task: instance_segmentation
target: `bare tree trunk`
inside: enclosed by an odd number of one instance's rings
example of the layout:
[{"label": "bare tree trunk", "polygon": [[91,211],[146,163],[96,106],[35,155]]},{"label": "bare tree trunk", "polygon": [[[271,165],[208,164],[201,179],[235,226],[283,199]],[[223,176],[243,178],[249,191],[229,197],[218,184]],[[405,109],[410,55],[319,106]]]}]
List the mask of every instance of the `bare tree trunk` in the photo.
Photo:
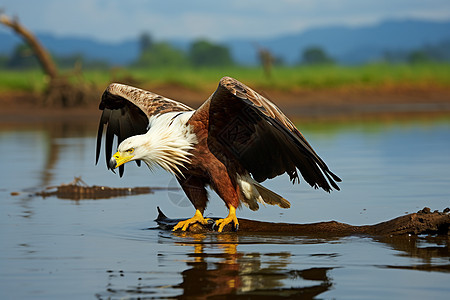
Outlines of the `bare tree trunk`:
[{"label": "bare tree trunk", "polygon": [[86,83],[82,78],[80,70],[75,70],[75,83],[68,79],[68,75],[60,75],[57,67],[49,53],[32,33],[28,30],[15,19],[12,19],[5,15],[0,10],[0,23],[12,29],[24,39],[26,43],[30,46],[38,59],[45,73],[49,77],[49,81],[40,104],[48,106],[57,106],[70,107],[82,105],[88,103],[88,99],[93,97],[95,94],[94,87]]},{"label": "bare tree trunk", "polygon": [[12,19],[2,13],[0,16],[0,23],[1,23],[12,29],[23,38],[26,42],[32,48],[44,70],[51,80],[57,78],[58,74],[58,70],[54,62],[48,52],[40,43],[34,35],[17,21],[16,19]]},{"label": "bare tree trunk", "polygon": [[269,79],[271,78],[273,64],[275,60],[272,54],[268,49],[261,47],[257,44],[254,45],[257,49],[258,54],[260,62],[263,68],[265,76]]}]

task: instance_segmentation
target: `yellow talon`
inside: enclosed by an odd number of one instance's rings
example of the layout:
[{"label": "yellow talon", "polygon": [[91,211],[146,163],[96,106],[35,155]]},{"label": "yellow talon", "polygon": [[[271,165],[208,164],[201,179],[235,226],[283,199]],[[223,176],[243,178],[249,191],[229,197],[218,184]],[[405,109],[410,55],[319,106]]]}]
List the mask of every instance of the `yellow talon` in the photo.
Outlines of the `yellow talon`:
[{"label": "yellow talon", "polygon": [[205,219],[202,214],[199,210],[196,210],[196,211],[193,217],[184,221],[180,221],[173,229],[172,231],[176,231],[177,229],[181,228],[182,231],[186,231],[189,226],[190,225],[195,223],[198,222],[204,225],[206,225],[210,219],[209,218]]},{"label": "yellow talon", "polygon": [[216,226],[219,225],[218,232],[222,232],[223,228],[228,224],[232,222],[234,222],[235,228],[238,228],[239,223],[237,218],[236,215],[236,209],[232,206],[230,204],[229,208],[229,212],[228,216],[224,219],[220,219],[215,222]]}]

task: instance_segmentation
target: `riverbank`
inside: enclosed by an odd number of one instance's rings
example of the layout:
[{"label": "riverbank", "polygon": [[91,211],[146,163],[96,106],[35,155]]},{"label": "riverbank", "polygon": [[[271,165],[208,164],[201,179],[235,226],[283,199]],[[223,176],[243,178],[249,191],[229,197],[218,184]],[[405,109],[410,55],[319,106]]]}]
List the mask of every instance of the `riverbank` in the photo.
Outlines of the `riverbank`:
[{"label": "riverbank", "polygon": [[[323,89],[306,89],[291,91],[272,90],[267,88],[255,89],[278,105],[285,114],[294,119],[308,120],[321,119],[344,119],[388,117],[394,118],[415,115],[450,115],[450,87],[438,85],[397,85],[378,87],[347,87]],[[92,100],[86,106],[66,108],[41,106],[37,104],[41,96],[35,93],[27,92],[8,92],[0,96],[0,123],[6,124],[51,122],[58,120],[69,120],[75,122],[97,122],[100,113],[98,107],[102,91],[100,90],[93,95]],[[193,89],[174,84],[161,84],[148,88],[153,92],[184,103],[196,108],[207,99],[214,90],[208,91]]]}]

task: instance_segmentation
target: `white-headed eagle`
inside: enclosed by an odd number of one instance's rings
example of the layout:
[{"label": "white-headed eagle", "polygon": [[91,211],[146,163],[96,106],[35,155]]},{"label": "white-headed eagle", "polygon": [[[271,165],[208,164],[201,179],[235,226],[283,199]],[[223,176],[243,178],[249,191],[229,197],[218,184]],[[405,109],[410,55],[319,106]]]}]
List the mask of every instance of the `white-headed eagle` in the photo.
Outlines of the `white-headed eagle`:
[{"label": "white-headed eagle", "polygon": [[[235,209],[243,203],[253,210],[257,210],[261,202],[289,209],[290,203],[281,196],[262,186],[259,182],[287,173],[292,182],[299,181],[298,170],[306,182],[315,188],[321,188],[329,193],[333,189],[339,190],[337,183],[342,180],[330,171],[325,162],[321,159],[294,125],[273,103],[245,85],[230,77],[225,77],[220,80],[217,90],[196,110],[178,102],[147,91],[121,84],[112,84],[104,91],[99,108],[102,112],[97,136],[96,159],[98,163],[104,129],[106,126],[105,149],[107,166],[111,169],[119,168],[119,173],[122,177],[125,163],[132,161],[145,162],[149,168],[158,166],[175,175],[179,183],[196,210],[195,215],[188,220],[179,222],[173,229],[186,230],[190,224],[198,222],[206,224],[208,220],[202,217],[208,201],[206,186],[210,186],[225,202],[229,210],[228,217],[216,221],[220,233],[226,224],[233,222],[237,229],[238,223]],[[112,155],[113,142],[116,135],[118,140],[118,148],[116,154]]]}]

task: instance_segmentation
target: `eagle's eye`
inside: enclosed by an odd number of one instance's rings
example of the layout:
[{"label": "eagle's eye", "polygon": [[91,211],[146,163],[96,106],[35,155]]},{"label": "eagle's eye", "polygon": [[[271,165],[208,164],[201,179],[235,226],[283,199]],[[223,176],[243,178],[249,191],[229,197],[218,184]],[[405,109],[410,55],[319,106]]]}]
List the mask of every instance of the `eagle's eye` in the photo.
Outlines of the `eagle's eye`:
[{"label": "eagle's eye", "polygon": [[125,151],[129,154],[132,154],[133,153],[135,149],[133,148],[131,148]]}]

